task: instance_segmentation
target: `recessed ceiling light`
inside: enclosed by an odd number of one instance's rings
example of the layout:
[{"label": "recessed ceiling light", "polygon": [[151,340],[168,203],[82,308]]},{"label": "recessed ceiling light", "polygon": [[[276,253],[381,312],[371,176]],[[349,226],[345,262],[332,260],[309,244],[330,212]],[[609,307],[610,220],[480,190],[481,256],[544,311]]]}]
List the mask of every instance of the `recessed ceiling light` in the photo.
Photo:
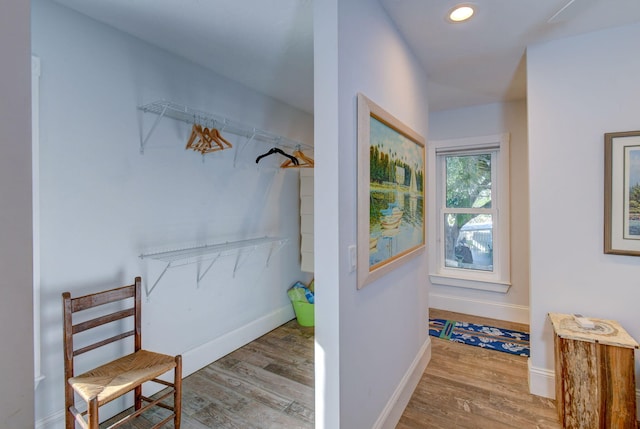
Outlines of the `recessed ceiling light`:
[{"label": "recessed ceiling light", "polygon": [[468,5],[458,5],[451,10],[449,14],[449,20],[452,22],[462,22],[467,20],[471,18],[474,14],[474,10],[472,6]]}]

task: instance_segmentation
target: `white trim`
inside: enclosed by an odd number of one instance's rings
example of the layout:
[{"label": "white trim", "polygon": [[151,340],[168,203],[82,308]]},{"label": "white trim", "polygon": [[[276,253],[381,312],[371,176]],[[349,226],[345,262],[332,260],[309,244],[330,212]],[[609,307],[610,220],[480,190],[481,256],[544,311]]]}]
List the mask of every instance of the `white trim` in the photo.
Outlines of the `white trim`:
[{"label": "white trim", "polygon": [[636,418],[639,422],[640,420],[640,389],[636,389]]},{"label": "white trim", "polygon": [[552,399],[555,399],[555,371],[542,368],[531,366],[531,359],[528,360],[529,386],[529,392],[532,394]]},{"label": "white trim", "polygon": [[464,297],[446,295],[434,293],[429,293],[429,299],[430,307],[438,309],[478,316],[518,323],[529,324],[529,307],[527,306],[496,302],[492,301],[471,299]]},{"label": "white trim", "polygon": [[462,288],[479,290],[499,293],[506,294],[512,284],[505,282],[484,281],[476,279],[467,279],[460,277],[453,277],[445,275],[430,274],[429,276],[432,284]]},{"label": "white trim", "polygon": [[501,149],[501,145],[504,140],[509,141],[509,133],[501,133],[492,135],[476,137],[471,137],[455,139],[437,140],[430,141],[430,146],[434,148],[438,153],[447,154],[471,151],[476,151],[497,149]]},{"label": "white trim", "polygon": [[237,349],[243,346],[265,334],[279,326],[293,319],[295,316],[291,304],[276,310],[275,311],[221,336],[209,342],[182,353],[183,359],[183,378],[193,373]]},{"label": "white trim", "polygon": [[64,413],[64,409],[57,412],[35,422],[35,429],[58,429],[63,428],[65,424],[64,417],[65,419]]},{"label": "white trim", "polygon": [[[429,141],[427,149],[428,175],[428,206],[437,208],[428,212],[428,246],[436,251],[429,252],[429,264],[435,271],[432,275],[437,280],[432,283],[496,292],[506,293],[510,284],[510,190],[509,186],[510,168],[510,133],[458,139]],[[461,152],[474,152],[481,149],[496,152],[497,160],[493,171],[498,177],[492,180],[495,193],[495,222],[494,239],[495,247],[493,272],[466,270],[458,275],[458,270],[444,267],[444,248],[442,240],[444,226],[440,217],[442,212],[440,203],[442,199],[444,176],[440,155]],[[452,277],[460,278],[460,282],[453,282]]]},{"label": "white trim", "polygon": [[431,358],[431,341],[429,336],[424,343],[394,392],[371,429],[391,429],[395,428],[403,413]]}]

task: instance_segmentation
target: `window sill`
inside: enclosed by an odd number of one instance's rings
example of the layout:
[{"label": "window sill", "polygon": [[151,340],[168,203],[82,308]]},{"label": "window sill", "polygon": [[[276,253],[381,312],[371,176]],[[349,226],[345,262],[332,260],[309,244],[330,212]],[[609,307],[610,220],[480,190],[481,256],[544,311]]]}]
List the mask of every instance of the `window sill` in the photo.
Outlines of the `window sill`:
[{"label": "window sill", "polygon": [[500,293],[507,293],[511,285],[510,282],[488,281],[473,279],[468,279],[435,274],[430,274],[429,276],[432,284],[455,287],[478,290]]}]

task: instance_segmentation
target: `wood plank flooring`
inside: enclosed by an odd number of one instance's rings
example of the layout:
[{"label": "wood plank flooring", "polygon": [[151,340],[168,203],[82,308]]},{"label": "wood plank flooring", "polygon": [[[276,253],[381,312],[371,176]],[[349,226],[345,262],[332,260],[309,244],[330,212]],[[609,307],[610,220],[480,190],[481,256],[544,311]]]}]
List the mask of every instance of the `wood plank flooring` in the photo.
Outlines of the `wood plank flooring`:
[{"label": "wood plank flooring", "polygon": [[[301,327],[293,320],[183,379],[182,429],[313,429],[314,423],[314,329]],[[168,415],[168,411],[157,408],[145,413],[132,424],[121,427],[130,429],[148,429]],[[165,428],[174,428],[171,422]]]},{"label": "wood plank flooring", "polygon": [[[184,379],[182,429],[229,428],[241,429],[264,428],[293,429],[310,429],[314,427],[313,355],[314,349],[313,328],[302,328],[293,320]],[[432,358],[396,429],[445,429],[560,428],[554,401],[528,394],[526,358],[433,338]],[[527,326],[431,309],[430,314],[434,317],[487,324],[512,329],[527,330]],[[146,414],[128,428],[146,429],[159,420],[164,410]]]},{"label": "wood plank flooring", "polygon": [[[561,428],[555,406],[555,401],[529,394],[527,376],[527,358],[452,342],[432,337],[432,358],[398,424],[396,429],[454,429],[550,428]],[[430,309],[430,317],[484,324],[503,328],[528,331],[525,325]]]}]

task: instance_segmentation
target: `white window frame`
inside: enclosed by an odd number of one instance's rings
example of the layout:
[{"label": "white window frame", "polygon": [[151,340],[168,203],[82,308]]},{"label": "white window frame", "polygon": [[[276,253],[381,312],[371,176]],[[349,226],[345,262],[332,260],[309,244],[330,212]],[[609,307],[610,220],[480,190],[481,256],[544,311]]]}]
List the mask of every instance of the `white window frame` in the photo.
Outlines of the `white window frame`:
[{"label": "white window frame", "polygon": [[[430,141],[428,147],[429,181],[429,213],[429,244],[430,280],[432,284],[504,293],[508,291],[511,284],[510,271],[510,239],[509,142],[509,133],[459,139]],[[459,154],[468,154],[475,153],[492,153],[492,189],[494,261],[493,271],[486,271],[445,267],[444,232],[443,216],[445,209],[445,186],[444,155]]]}]

